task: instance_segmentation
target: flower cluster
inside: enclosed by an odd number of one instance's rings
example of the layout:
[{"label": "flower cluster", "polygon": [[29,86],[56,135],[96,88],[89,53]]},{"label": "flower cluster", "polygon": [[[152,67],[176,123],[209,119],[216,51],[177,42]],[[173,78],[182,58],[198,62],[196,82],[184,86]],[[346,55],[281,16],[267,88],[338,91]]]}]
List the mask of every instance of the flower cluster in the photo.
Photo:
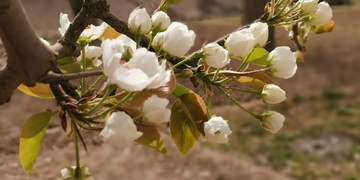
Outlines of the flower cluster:
[{"label": "flower cluster", "polygon": [[310,20],[312,25],[317,26],[326,24],[329,20],[330,21],[333,16],[332,10],[328,3],[324,1],[324,2],[317,3],[320,1],[318,0],[299,0],[300,4],[301,4],[301,8],[303,12],[310,15],[311,16]]},{"label": "flower cluster", "polygon": [[[166,153],[158,128],[169,126],[172,137],[182,154],[187,153],[200,136],[213,143],[228,143],[231,132],[228,122],[221,117],[213,114],[211,107],[211,97],[216,89],[235,104],[258,120],[263,128],[271,133],[277,133],[282,127],[286,118],[281,114],[270,109],[260,114],[253,113],[242,106],[237,100],[232,97],[232,92],[239,92],[257,94],[266,105],[277,104],[286,100],[286,92],[272,80],[278,78],[288,79],[293,77],[297,70],[297,58],[295,54],[306,53],[302,43],[307,39],[309,32],[318,26],[328,23],[332,17],[332,10],[326,2],[318,3],[318,0],[300,0],[296,3],[291,4],[289,0],[276,1],[275,5],[267,7],[265,14],[261,19],[228,35],[223,41],[207,43],[203,45],[201,49],[189,55],[187,54],[195,43],[195,32],[183,23],[171,21],[165,10],[170,5],[181,1],[175,0],[164,0],[151,17],[145,8],[135,8],[128,17],[128,34],[120,34],[115,37],[104,35],[114,30],[104,22],[99,26],[91,25],[84,29],[77,41],[81,48],[80,56],[58,61],[68,66],[79,67],[77,73],[86,74],[89,69],[99,68],[97,72],[102,73],[108,78],[98,90],[97,85],[103,76],[98,79],[88,88],[86,78],[81,78],[81,88],[78,93],[80,97],[79,102],[71,101],[75,105],[70,108],[64,106],[59,114],[62,119],[63,127],[66,127],[66,113],[72,118],[73,133],[79,133],[77,128],[101,130],[100,135],[104,141],[119,149],[128,148],[133,142],[153,148],[162,153]],[[294,54],[288,46],[280,46],[268,51],[263,48],[268,44],[269,32],[269,25],[280,25],[298,34],[290,34],[299,49]],[[62,170],[62,174],[65,179],[70,179],[76,176],[82,179],[93,179],[87,168],[83,167],[69,167]],[[194,86],[202,85],[203,97],[177,83],[175,78],[190,78]],[[60,14],[60,31],[61,36],[68,36],[67,32],[71,24],[67,14]],[[170,109],[167,97],[171,95],[176,98]],[[231,61],[237,61],[241,63],[238,67],[229,67]],[[102,41],[100,47],[90,44],[96,40]],[[50,46],[47,41],[41,40],[46,46]],[[208,100],[207,106],[202,97]],[[197,83],[198,79],[203,83]]]}]

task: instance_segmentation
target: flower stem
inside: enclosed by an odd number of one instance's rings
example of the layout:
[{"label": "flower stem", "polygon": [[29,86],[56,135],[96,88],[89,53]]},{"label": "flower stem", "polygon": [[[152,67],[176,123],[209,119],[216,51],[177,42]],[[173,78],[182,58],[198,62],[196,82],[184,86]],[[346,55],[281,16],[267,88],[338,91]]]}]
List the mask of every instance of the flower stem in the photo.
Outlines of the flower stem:
[{"label": "flower stem", "polygon": [[215,81],[217,77],[220,70],[220,68],[218,68],[215,73],[212,79],[214,81]]},{"label": "flower stem", "polygon": [[245,60],[243,62],[240,66],[236,71],[240,71],[246,63],[250,56],[250,54],[247,56],[246,56]]},{"label": "flower stem", "polygon": [[156,36],[157,32],[153,31],[151,34],[151,36],[150,41],[148,45],[147,50],[150,50],[152,44],[155,36]]},{"label": "flower stem", "polygon": [[[85,72],[86,70],[86,61],[85,50],[86,42],[82,41],[80,43],[82,54],[81,60],[82,62],[82,68],[83,66],[82,71]],[[85,93],[86,87],[86,80],[85,78],[81,78],[81,95],[82,97]]]},{"label": "flower stem", "polygon": [[192,55],[176,64],[171,67],[171,69],[173,69],[190,60],[193,58],[200,58],[202,57],[204,53],[202,51],[200,52],[196,52],[192,54]]},{"label": "flower stem", "polygon": [[140,45],[141,37],[141,35],[135,35],[136,47],[138,49]]},{"label": "flower stem", "polygon": [[248,113],[257,119],[260,119],[262,116],[263,115],[255,114],[249,111],[243,107],[234,99],[221,88],[222,87],[216,86],[220,91],[222,93],[236,105],[242,109],[246,112]]},{"label": "flower stem", "polygon": [[106,92],[98,104],[88,111],[87,114],[89,114],[93,112],[100,107],[110,94],[110,93],[116,89],[118,87],[115,85],[110,85],[107,90]]},{"label": "flower stem", "polygon": [[96,86],[104,76],[105,75],[101,75],[90,87],[86,90],[84,94],[88,93],[88,92]]},{"label": "flower stem", "polygon": [[105,116],[105,115],[114,110],[128,100],[136,93],[134,92],[130,92],[129,94],[125,96],[122,100],[110,108],[97,115],[91,117],[89,118],[95,119]]},{"label": "flower stem", "polygon": [[[78,133],[79,133],[77,128],[76,127],[72,129],[74,129],[74,140],[75,148],[76,158],[76,162],[75,175],[74,175],[76,179],[80,178],[81,176],[80,158],[79,152],[78,137]],[[77,126],[77,124],[76,124],[74,119],[72,117],[72,124],[73,126]]]},{"label": "flower stem", "polygon": [[261,95],[261,92],[257,91],[249,91],[235,88],[231,88],[231,90],[242,92],[247,93],[259,95]]}]

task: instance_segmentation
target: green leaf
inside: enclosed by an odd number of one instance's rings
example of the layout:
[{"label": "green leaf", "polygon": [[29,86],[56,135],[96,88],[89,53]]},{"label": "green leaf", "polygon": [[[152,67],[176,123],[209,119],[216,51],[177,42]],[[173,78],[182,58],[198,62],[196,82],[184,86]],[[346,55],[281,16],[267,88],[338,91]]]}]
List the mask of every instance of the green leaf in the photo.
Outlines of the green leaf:
[{"label": "green leaf", "polygon": [[193,91],[177,83],[175,88],[172,94],[172,95],[176,97],[180,97],[181,95],[189,93],[193,93]]},{"label": "green leaf", "polygon": [[50,88],[49,84],[38,83],[33,87],[28,87],[22,84],[21,83],[18,87],[19,90],[28,95],[40,98],[47,99],[51,99],[55,98]]},{"label": "green leaf", "polygon": [[152,148],[161,153],[167,155],[169,155],[165,146],[162,138],[156,127],[152,126],[139,124],[137,122],[136,127],[137,125],[137,130],[142,132],[144,134],[139,138],[135,141],[135,142],[141,145],[143,145]]},{"label": "green leaf", "polygon": [[73,57],[64,57],[64,58],[57,60],[57,65],[60,66],[72,64],[76,62]]},{"label": "green leaf", "polygon": [[[241,77],[236,80],[248,87],[257,91],[262,91],[263,87],[267,84],[276,84],[269,76],[262,72],[257,72],[259,73],[255,73],[244,76],[241,76]],[[253,71],[254,69],[249,68],[245,70],[246,72],[249,71]]]},{"label": "green leaf", "polygon": [[267,60],[269,53],[269,52],[262,48],[256,47],[258,48],[255,48],[253,52],[250,55],[247,61],[248,62],[254,64],[259,65],[264,67],[268,65],[268,60]]},{"label": "green leaf", "polygon": [[30,176],[32,169],[32,168],[38,155],[42,142],[45,131],[47,128],[50,118],[57,112],[53,112],[49,110],[47,110],[47,111],[39,113],[36,114],[30,117],[25,123],[23,127],[21,132],[20,143],[20,160],[22,165],[26,171]]},{"label": "green leaf", "polygon": [[82,69],[81,68],[80,64],[77,62],[74,63],[66,65],[58,66],[61,71],[65,74],[74,73],[81,72]]},{"label": "green leaf", "polygon": [[175,143],[182,154],[184,155],[189,152],[197,141],[201,134],[191,120],[187,115],[184,110],[179,99],[173,105],[171,109],[171,113],[170,128],[172,137]]},{"label": "green leaf", "polygon": [[196,126],[199,132],[205,136],[205,133],[203,129],[203,123],[209,120],[209,118],[207,114],[207,111],[206,106],[202,98],[198,95],[194,93],[188,93],[180,96],[181,104],[187,115],[192,121]]}]

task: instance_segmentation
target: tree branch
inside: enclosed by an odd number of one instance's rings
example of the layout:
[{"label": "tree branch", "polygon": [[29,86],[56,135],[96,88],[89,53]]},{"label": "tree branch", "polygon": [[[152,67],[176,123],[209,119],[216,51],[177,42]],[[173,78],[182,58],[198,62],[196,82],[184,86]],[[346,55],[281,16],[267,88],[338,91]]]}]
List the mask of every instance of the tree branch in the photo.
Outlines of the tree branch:
[{"label": "tree branch", "polygon": [[0,73],[0,105],[10,100],[13,91],[22,83],[28,86],[33,86],[44,78],[48,72],[54,65],[55,54],[41,42],[32,29],[27,19],[20,0],[6,0],[0,2],[0,37],[5,47],[7,54],[7,65]]}]

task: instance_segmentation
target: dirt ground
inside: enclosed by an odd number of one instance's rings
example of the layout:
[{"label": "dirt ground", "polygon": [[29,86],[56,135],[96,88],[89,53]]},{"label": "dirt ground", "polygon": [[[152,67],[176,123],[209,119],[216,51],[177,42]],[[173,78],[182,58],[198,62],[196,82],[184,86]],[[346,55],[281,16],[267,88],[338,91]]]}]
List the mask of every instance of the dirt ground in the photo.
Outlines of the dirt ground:
[{"label": "dirt ground", "polygon": [[[149,180],[182,179],[188,179],[235,180],[239,179],[256,180],[288,180],[292,179],[273,171],[256,165],[252,162],[251,157],[234,153],[226,153],[213,150],[202,146],[198,143],[192,151],[185,156],[181,156],[169,137],[165,129],[163,133],[167,147],[171,155],[167,156],[158,153],[151,149],[136,145],[121,151],[115,149],[109,145],[103,144],[97,133],[85,133],[89,152],[81,151],[81,161],[88,166],[91,172],[97,180],[124,179],[132,180],[143,179]],[[290,97],[300,94],[321,92],[327,85],[334,84],[351,88],[354,83],[359,83],[360,53],[360,22],[353,23],[353,19],[360,16],[360,10],[343,10],[335,14],[333,20],[337,23],[333,33],[312,36],[307,45],[306,63],[300,64],[297,74],[291,80],[281,80],[277,81]],[[28,179],[28,175],[22,168],[18,159],[18,151],[19,135],[23,124],[32,114],[49,109],[56,109],[55,100],[43,100],[27,96],[17,90],[9,103],[0,107],[0,180],[19,180]],[[41,151],[33,169],[33,173],[29,179],[34,180],[45,180],[60,179],[60,169],[75,164],[74,145],[61,129],[58,118],[53,118],[47,131]],[[23,2],[30,19],[38,35],[52,39],[56,39],[59,35],[57,31],[59,12],[71,13],[69,5],[61,1],[51,0],[28,0]],[[223,34],[230,32],[240,24],[240,18],[238,23],[224,26],[209,24],[189,23],[189,27],[197,32],[197,48],[205,41],[210,41],[216,39]],[[126,19],[132,8],[137,7],[136,3],[126,3],[119,6],[120,2],[111,0],[112,8],[120,18]],[[286,37],[286,31],[277,28],[276,37],[276,44],[281,45],[292,45]],[[198,12],[189,10],[188,19],[198,16]],[[181,12],[187,7],[183,4],[177,11]],[[217,108],[218,114],[226,117],[227,115]],[[51,7],[51,11],[47,11],[45,18],[43,11]],[[216,104],[220,105],[228,102],[220,100]],[[148,3],[148,7],[155,8],[154,4]],[[232,3],[237,0],[227,0]],[[234,113],[228,116],[236,116]]]}]

